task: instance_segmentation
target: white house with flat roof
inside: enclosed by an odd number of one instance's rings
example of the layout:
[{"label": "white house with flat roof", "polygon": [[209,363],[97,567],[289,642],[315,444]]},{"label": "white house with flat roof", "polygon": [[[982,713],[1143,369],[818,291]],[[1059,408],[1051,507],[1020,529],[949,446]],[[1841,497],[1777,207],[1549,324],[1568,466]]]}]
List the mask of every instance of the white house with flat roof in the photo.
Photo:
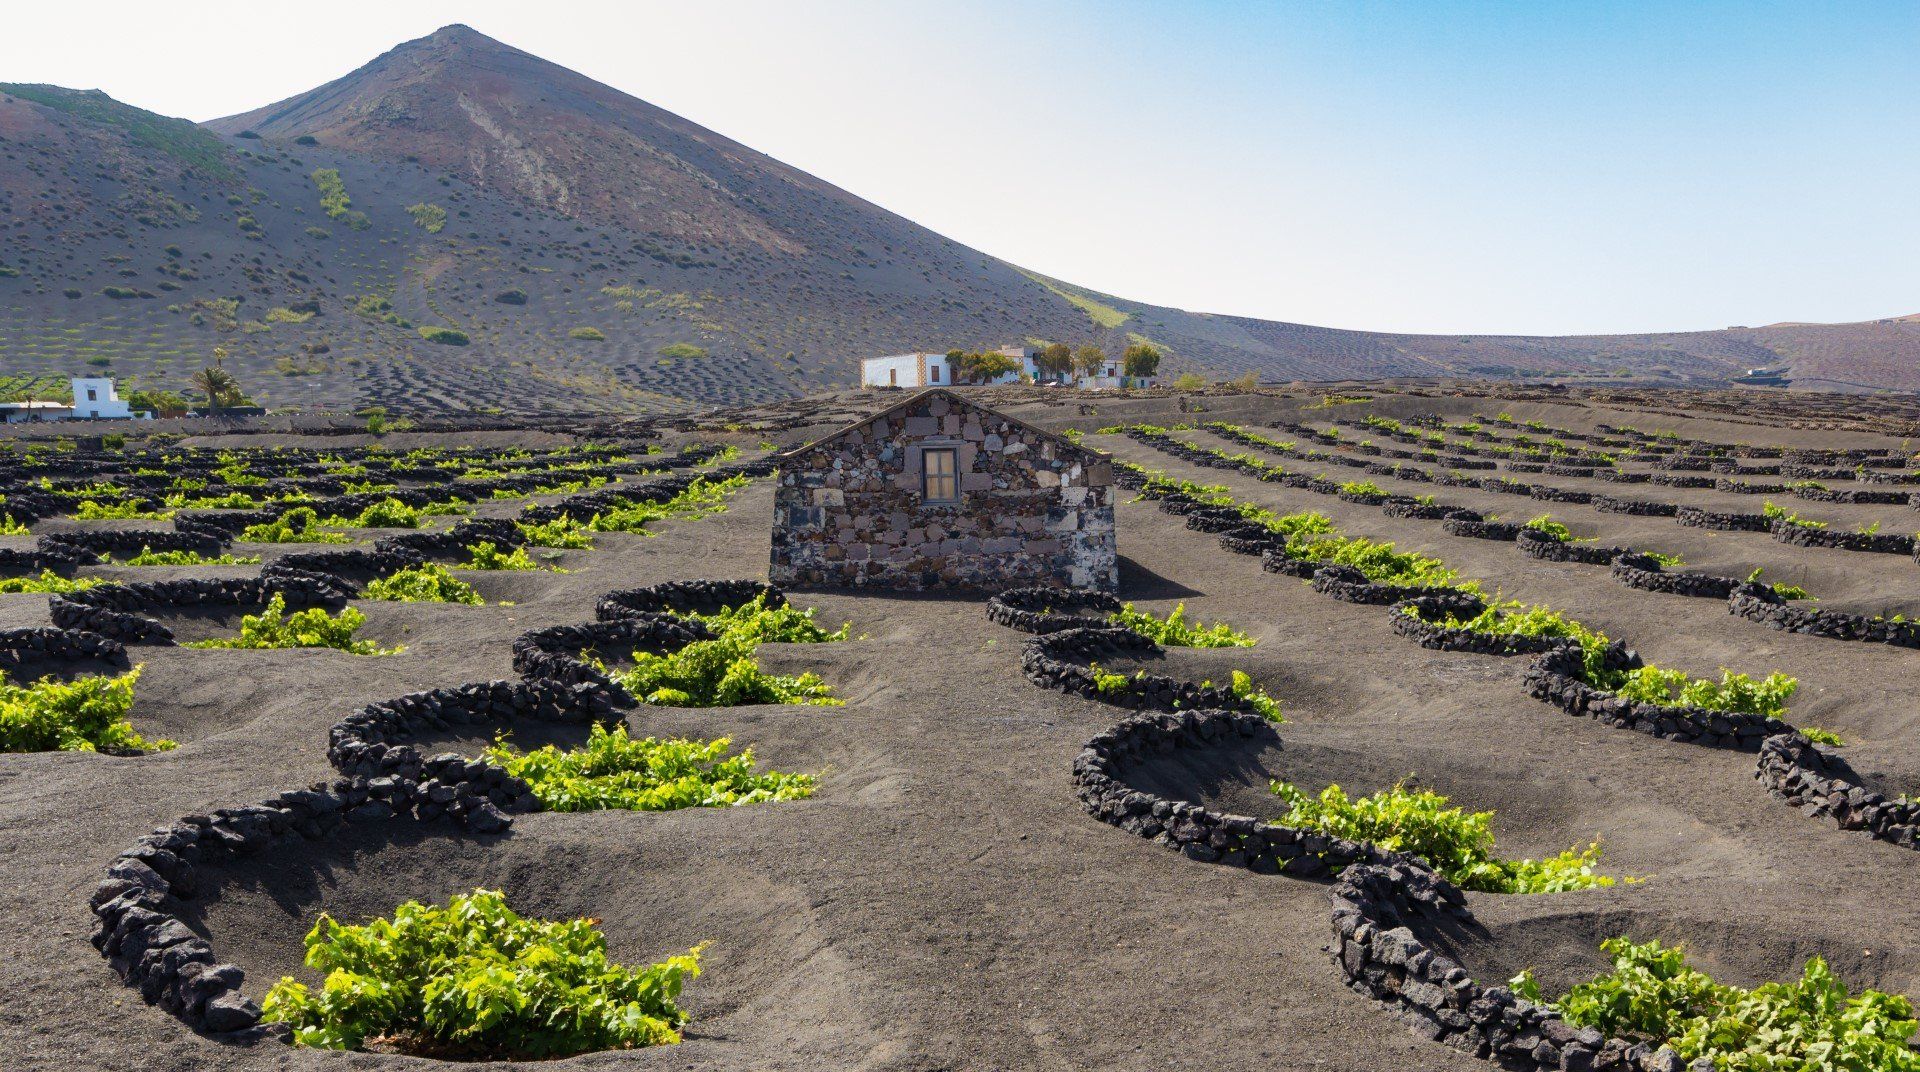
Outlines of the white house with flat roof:
[{"label": "white house with flat roof", "polygon": [[128,403],[117,396],[114,379],[106,377],[77,377],[72,380],[73,406],[73,417],[77,419],[128,419],[133,416]]},{"label": "white house with flat roof", "polygon": [[57,421],[77,419],[113,419],[150,418],[150,413],[133,414],[128,403],[118,397],[113,379],[106,377],[76,377],[71,380],[73,403],[36,400],[0,403],[0,419],[7,423],[19,423],[27,421]]},{"label": "white house with flat roof", "polygon": [[[865,387],[896,387],[913,390],[955,385],[958,371],[945,353],[915,352],[911,353],[863,359],[861,385]],[[1153,378],[1127,377],[1122,371],[1123,363],[1120,357],[1109,357],[1093,375],[1076,371],[1062,378],[1041,371],[1035,360],[1037,352],[1034,348],[1009,346],[990,351],[1014,358],[1021,364],[1018,371],[1005,374],[989,382],[999,384],[1017,382],[1023,374],[1038,383],[1067,383],[1080,388],[1112,388],[1152,385]]]}]

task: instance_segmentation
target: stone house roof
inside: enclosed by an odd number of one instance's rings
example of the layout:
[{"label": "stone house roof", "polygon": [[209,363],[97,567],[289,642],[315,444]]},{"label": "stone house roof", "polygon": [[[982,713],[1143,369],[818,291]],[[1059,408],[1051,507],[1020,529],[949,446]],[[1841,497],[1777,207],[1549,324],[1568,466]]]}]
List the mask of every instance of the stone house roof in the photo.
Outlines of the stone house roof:
[{"label": "stone house roof", "polygon": [[1059,434],[969,399],[948,388],[934,387],[916,393],[874,413],[803,445],[774,455],[776,462],[794,459],[887,417],[902,409],[916,405],[935,396],[943,396],[956,408],[978,412],[1007,422],[1053,442],[1066,451],[1076,452],[1093,461],[1111,461],[1111,455],[1107,452],[1078,444]]}]

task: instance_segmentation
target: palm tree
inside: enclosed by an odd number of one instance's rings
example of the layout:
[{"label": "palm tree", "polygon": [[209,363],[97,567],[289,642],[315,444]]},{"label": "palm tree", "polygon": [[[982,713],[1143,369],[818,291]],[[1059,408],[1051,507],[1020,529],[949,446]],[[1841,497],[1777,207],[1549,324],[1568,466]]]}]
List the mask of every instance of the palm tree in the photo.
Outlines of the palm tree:
[{"label": "palm tree", "polygon": [[217,366],[208,366],[192,376],[191,383],[194,388],[205,394],[210,412],[217,414],[222,402],[238,392],[238,385],[233,376],[222,368]]}]

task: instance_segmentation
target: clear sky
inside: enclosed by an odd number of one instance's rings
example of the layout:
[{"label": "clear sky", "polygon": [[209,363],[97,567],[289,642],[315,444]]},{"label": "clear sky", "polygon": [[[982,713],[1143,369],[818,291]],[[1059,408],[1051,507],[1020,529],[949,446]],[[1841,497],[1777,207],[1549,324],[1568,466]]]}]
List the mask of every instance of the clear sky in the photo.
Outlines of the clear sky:
[{"label": "clear sky", "polygon": [[201,120],[250,109],[337,77],[395,44],[456,20],[690,118],[988,253],[1098,290],[1169,306],[1340,326],[1402,331],[1563,333],[1706,328],[1787,320],[1853,320],[1920,312],[1920,135],[1920,3],[1418,2],[1096,0],[687,0],[151,4],[96,2],[10,9],[0,47],[0,79],[94,88],[159,112]]}]

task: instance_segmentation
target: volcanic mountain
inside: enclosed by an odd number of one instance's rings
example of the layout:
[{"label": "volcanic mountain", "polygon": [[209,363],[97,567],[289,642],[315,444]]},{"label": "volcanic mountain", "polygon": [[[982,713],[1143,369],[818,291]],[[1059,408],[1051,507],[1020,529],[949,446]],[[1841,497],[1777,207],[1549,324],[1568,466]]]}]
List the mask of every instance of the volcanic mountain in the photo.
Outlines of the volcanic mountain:
[{"label": "volcanic mountain", "polygon": [[962,245],[685,119],[458,25],[397,47],[344,77],[283,102],[200,126],[152,114],[92,91],[0,84],[0,368],[13,382],[105,368],[132,386],[180,389],[216,349],[252,396],[267,405],[424,411],[494,408],[554,411],[656,410],[773,399],[852,381],[862,355],[1057,340],[1118,348],[1149,339],[1169,355],[1163,371],[1272,380],[1548,374],[1721,382],[1752,366],[1787,366],[1799,385],[1920,388],[1920,324],[1908,318],[1855,325],[1789,325],[1661,335],[1558,338],[1390,335],[1185,312],[1105,295],[1032,273]]}]

